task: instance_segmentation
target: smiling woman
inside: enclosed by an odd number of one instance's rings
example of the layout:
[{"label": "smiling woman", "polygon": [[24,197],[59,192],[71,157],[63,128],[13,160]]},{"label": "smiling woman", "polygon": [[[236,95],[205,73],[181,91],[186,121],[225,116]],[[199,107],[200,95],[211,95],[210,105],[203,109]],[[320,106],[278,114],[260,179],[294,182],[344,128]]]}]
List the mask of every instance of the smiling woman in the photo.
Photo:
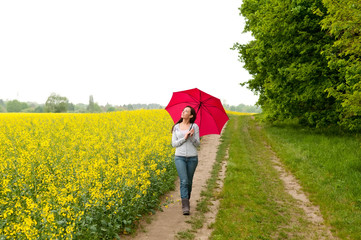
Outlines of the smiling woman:
[{"label": "smiling woman", "polygon": [[172,146],[176,148],[175,157],[175,163],[180,181],[180,188],[182,203],[182,207],[183,215],[190,215],[190,209],[189,200],[191,196],[192,188],[193,178],[196,168],[198,164],[198,153],[197,148],[200,144],[199,129],[198,125],[195,123],[196,117],[196,113],[194,109],[190,106],[186,106],[182,111],[180,120],[172,127]]}]

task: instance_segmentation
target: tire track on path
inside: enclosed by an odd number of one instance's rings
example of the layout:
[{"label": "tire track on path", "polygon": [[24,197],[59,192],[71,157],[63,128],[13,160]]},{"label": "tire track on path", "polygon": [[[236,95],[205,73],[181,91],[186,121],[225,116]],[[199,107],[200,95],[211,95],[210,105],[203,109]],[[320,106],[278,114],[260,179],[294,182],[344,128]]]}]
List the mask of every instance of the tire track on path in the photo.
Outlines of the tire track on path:
[{"label": "tire track on path", "polygon": [[[271,158],[270,160],[274,169],[278,172],[279,178],[283,183],[285,192],[289,194],[296,201],[296,206],[304,211],[306,218],[306,220],[310,222],[312,226],[312,231],[309,233],[305,233],[305,239],[329,240],[338,239],[333,236],[329,227],[325,223],[322,214],[321,214],[319,206],[313,204],[309,199],[306,193],[302,189],[296,178],[287,170],[281,161],[268,143],[264,141],[263,144],[268,149],[271,154]],[[257,131],[261,131],[261,127],[257,124],[256,127]],[[252,115],[252,121],[254,118]]]},{"label": "tire track on path", "polygon": [[272,155],[272,160],[273,166],[279,174],[279,177],[282,181],[285,187],[285,191],[295,199],[297,203],[297,207],[302,209],[305,213],[307,220],[313,224],[314,232],[317,238],[316,239],[320,239],[330,240],[335,239],[332,234],[329,228],[325,225],[323,217],[320,211],[319,206],[315,205],[311,202],[294,176],[290,172],[286,171],[284,166],[269,145],[265,142],[266,147],[271,151]]}]

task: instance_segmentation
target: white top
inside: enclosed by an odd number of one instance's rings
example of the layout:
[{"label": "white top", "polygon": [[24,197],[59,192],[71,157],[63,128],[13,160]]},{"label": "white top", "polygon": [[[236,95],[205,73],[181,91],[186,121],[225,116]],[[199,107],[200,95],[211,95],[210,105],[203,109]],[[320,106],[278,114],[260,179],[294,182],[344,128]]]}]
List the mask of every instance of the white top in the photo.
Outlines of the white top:
[{"label": "white top", "polygon": [[200,144],[199,132],[199,128],[197,124],[193,123],[194,134],[186,139],[185,138],[185,134],[190,130],[181,130],[179,126],[179,124],[176,124],[173,129],[172,138],[172,146],[176,148],[175,154],[176,156],[180,156],[189,157],[198,156],[197,148]]}]

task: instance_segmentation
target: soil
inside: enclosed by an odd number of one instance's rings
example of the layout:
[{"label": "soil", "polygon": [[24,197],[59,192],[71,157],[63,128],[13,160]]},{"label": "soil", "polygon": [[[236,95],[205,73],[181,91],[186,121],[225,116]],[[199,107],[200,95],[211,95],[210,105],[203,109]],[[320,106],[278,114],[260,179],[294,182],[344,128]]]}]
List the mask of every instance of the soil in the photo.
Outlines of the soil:
[{"label": "soil", "polygon": [[[330,240],[338,238],[333,236],[329,227],[325,225],[325,223],[319,207],[311,202],[308,197],[306,193],[303,191],[301,186],[298,182],[296,178],[287,170],[270,146],[264,141],[265,146],[269,149],[272,155],[271,160],[273,167],[277,171],[282,182],[283,182],[285,191],[295,199],[297,207],[303,210],[305,214],[308,221],[312,223],[312,229],[311,234],[304,236],[306,240],[307,239]],[[259,131],[263,128],[259,125],[256,125],[256,129]],[[254,116],[251,116],[252,119],[255,119]]]},{"label": "soil", "polygon": [[[198,160],[199,162],[194,176],[192,194],[190,201],[191,209],[191,214],[187,216],[182,215],[179,185],[179,180],[177,180],[175,190],[168,193],[163,200],[163,204],[162,211],[159,211],[151,217],[149,225],[144,219],[140,224],[140,228],[134,236],[121,236],[122,239],[153,240],[165,240],[176,239],[177,232],[184,231],[190,228],[190,224],[186,222],[191,219],[192,214],[195,210],[197,202],[200,198],[200,194],[207,181],[210,177],[212,168],[216,160],[216,155],[220,141],[220,135],[207,135],[202,138],[199,152],[198,153]],[[197,234],[196,239],[207,239],[211,231],[201,229]],[[214,219],[217,212],[217,205],[214,204],[212,209],[207,217]]]},{"label": "soil", "polygon": [[[208,240],[213,230],[211,227],[212,223],[214,223],[218,212],[219,206],[220,203],[219,198],[215,198],[215,199],[211,201],[211,203],[209,207],[210,211],[205,214],[205,221],[202,228],[197,231],[195,239],[198,240]],[[217,190],[215,191],[215,195],[219,194],[221,191],[223,187],[223,182],[226,175],[227,162],[228,156],[228,148],[226,152],[225,158],[222,162],[222,167],[218,175],[217,184]]]},{"label": "soil", "polygon": [[[144,220],[140,223],[140,227],[136,234],[131,236],[122,236],[122,239],[157,240],[171,240],[176,239],[177,232],[185,231],[191,228],[188,222],[191,218],[198,200],[200,199],[200,194],[207,181],[211,175],[210,173],[216,160],[216,155],[220,139],[220,135],[207,135],[202,138],[201,145],[199,152],[199,163],[194,176],[193,185],[192,196],[190,200],[191,208],[191,215],[187,216],[182,215],[179,186],[179,180],[177,180],[175,190],[167,194],[163,201],[164,207],[154,215],[148,221]],[[265,145],[273,152],[272,160],[273,166],[279,174],[279,177],[284,184],[285,191],[297,200],[297,206],[302,209],[305,213],[307,220],[313,224],[312,231],[317,235],[317,239],[336,239],[332,234],[329,227],[325,225],[324,220],[320,212],[319,207],[310,202],[307,196],[296,179],[291,173],[287,171],[270,146],[269,147],[265,141]],[[211,210],[205,214],[205,222],[202,228],[195,233],[195,240],[207,240],[212,232],[210,225],[215,221],[216,214],[218,213],[219,202],[216,198],[210,207]],[[222,189],[224,176],[225,177],[228,154],[222,164],[222,169],[219,174],[218,185],[219,191]],[[305,239],[315,239],[310,236],[305,236]],[[257,130],[262,129],[258,125]]]},{"label": "soil", "polygon": [[332,234],[329,227],[325,225],[323,217],[320,211],[319,206],[315,205],[311,202],[306,194],[302,189],[296,178],[292,174],[286,170],[284,166],[280,160],[273,151],[270,146],[265,143],[265,145],[269,148],[272,153],[272,157],[271,159],[273,166],[277,171],[279,173],[279,177],[282,181],[284,185],[285,191],[289,194],[295,199],[297,203],[297,207],[301,208],[304,212],[308,221],[312,223],[313,232],[312,233],[315,236],[308,236],[306,238],[310,239],[314,239],[314,237],[317,236],[317,239],[323,239],[327,240],[336,239]]}]

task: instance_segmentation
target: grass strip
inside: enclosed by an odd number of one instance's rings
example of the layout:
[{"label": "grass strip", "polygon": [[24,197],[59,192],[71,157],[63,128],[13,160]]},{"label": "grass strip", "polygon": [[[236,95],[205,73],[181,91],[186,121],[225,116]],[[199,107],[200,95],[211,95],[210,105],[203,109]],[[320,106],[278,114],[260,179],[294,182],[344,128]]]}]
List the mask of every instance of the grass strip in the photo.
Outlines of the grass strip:
[{"label": "grass strip", "polygon": [[[216,157],[216,161],[213,165],[210,178],[206,181],[206,189],[201,191],[201,199],[197,202],[196,211],[194,211],[194,214],[188,222],[191,224],[191,229],[185,230],[186,231],[181,231],[177,233],[176,238],[184,240],[191,240],[195,238],[195,234],[197,230],[203,227],[205,220],[205,213],[207,213],[212,200],[215,198],[215,190],[218,186],[217,183],[218,175],[221,169],[221,164],[224,159],[226,151],[229,141],[224,141],[230,134],[226,127],[224,132],[221,137],[221,143],[218,147],[218,149]],[[151,219],[150,217],[145,215],[146,222],[150,223]],[[239,113],[231,113],[230,114],[245,115],[249,115],[251,114]],[[162,211],[161,205],[158,210]]]},{"label": "grass strip", "polygon": [[179,239],[183,239],[191,240],[195,238],[195,234],[197,230],[203,227],[205,220],[205,213],[209,212],[209,207],[211,203],[215,198],[216,194],[215,193],[216,189],[218,186],[217,182],[219,173],[222,167],[221,164],[225,157],[226,151],[229,145],[229,140],[231,132],[228,128],[228,124],[221,136],[219,145],[217,151],[216,160],[212,168],[211,174],[210,178],[206,181],[206,187],[201,193],[201,198],[197,203],[196,210],[193,215],[189,221],[191,225],[191,229],[184,231],[178,232],[176,236]]},{"label": "grass strip", "polygon": [[273,149],[275,150],[282,161],[299,180],[304,189],[310,193],[310,199],[319,206],[325,220],[326,224],[332,227],[333,234],[337,236],[341,239],[361,239],[361,147],[361,143],[360,136],[355,134],[342,134],[329,131],[325,131],[313,130],[295,126],[287,125],[280,125],[276,126],[265,126],[264,130]]},{"label": "grass strip", "polygon": [[284,191],[283,185],[271,163],[272,153],[265,143],[265,138],[261,131],[257,128],[255,121],[248,116],[231,116],[226,130],[223,144],[229,145],[229,156],[225,181],[223,189],[220,195],[221,199],[220,205],[211,239],[304,239],[304,234],[310,231],[309,222],[305,221],[304,213],[296,207],[295,200]]}]

